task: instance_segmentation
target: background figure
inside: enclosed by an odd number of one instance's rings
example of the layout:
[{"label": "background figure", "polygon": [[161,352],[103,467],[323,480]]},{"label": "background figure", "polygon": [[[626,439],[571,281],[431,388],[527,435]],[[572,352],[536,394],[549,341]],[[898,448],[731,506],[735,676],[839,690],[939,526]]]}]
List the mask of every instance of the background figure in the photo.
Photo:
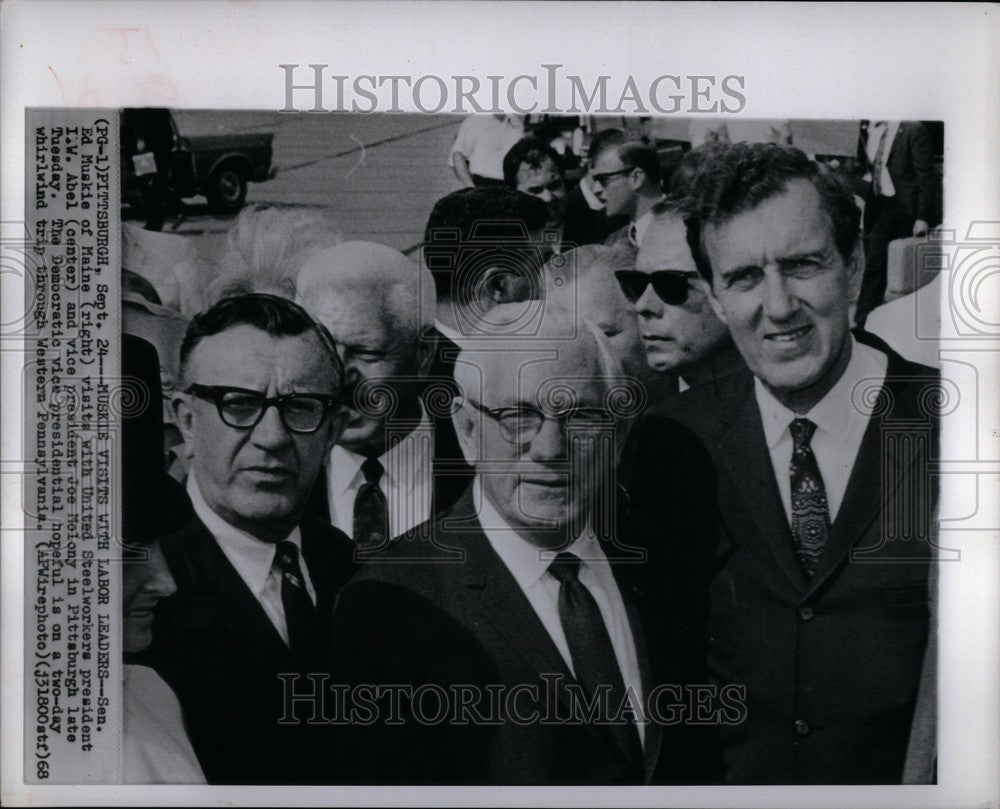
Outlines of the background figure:
[{"label": "background figure", "polygon": [[299,273],[298,300],[330,331],[345,368],[346,423],[319,479],[309,509],[317,516],[330,521],[360,545],[377,546],[427,520],[433,514],[453,504],[469,481],[469,469],[462,461],[447,467],[447,459],[461,458],[451,422],[435,425],[420,399],[428,389],[427,378],[435,342],[421,336],[433,327],[435,304],[433,281],[428,271],[397,251],[383,245],[364,242],[349,242],[315,253]]},{"label": "background figure", "polygon": [[472,115],[465,119],[459,128],[449,156],[449,162],[456,176],[465,187],[486,187],[503,185],[504,179],[502,162],[505,154],[524,134],[523,117],[501,113],[489,115]]},{"label": "background figure", "polygon": [[541,199],[548,206],[549,212],[546,228],[562,232],[566,217],[566,188],[564,171],[560,157],[552,147],[531,136],[520,140],[508,151],[503,160],[504,183],[508,187]]},{"label": "background figure", "polygon": [[590,141],[587,162],[587,172],[567,195],[566,214],[566,221],[563,232],[563,243],[568,247],[604,242],[612,233],[628,224],[628,217],[623,214],[609,216],[603,203],[593,191],[593,156],[601,150],[601,144],[606,140],[624,138],[621,130],[611,128],[599,131],[593,135]]},{"label": "background figure", "polygon": [[123,598],[122,644],[125,655],[123,698],[122,781],[126,783],[202,783],[206,782],[185,729],[181,709],[175,694],[151,668],[129,662],[151,645],[155,607],[177,590],[160,548],[159,538],[182,528],[190,517],[191,506],[181,486],[166,473],[163,463],[160,377],[156,349],[146,341],[124,333],[122,344],[122,372],[127,385],[142,387],[148,395],[136,398],[149,404],[139,413],[122,414],[123,530],[122,594]]},{"label": "background figure", "polygon": [[606,338],[609,349],[622,366],[624,373],[640,383],[647,404],[654,404],[671,391],[671,380],[651,369],[648,364],[633,310],[619,288],[615,278],[615,272],[632,270],[634,263],[634,252],[622,246],[586,245],[550,259],[546,266],[545,317],[561,323],[576,322],[575,332],[580,333],[585,321],[592,323]]},{"label": "background figure", "polygon": [[894,239],[925,236],[931,225],[938,225],[937,180],[930,137],[925,127],[919,122],[876,121],[869,124],[862,122],[859,150],[859,157],[868,170],[863,179],[868,183],[865,188],[864,230],[866,238],[866,266],[855,318],[857,325],[863,326],[868,313],[883,302],[887,281],[888,244]]},{"label": "background figure", "polygon": [[634,271],[620,270],[615,274],[623,296],[632,304],[648,366],[659,374],[676,376],[672,392],[681,392],[699,385],[716,381],[745,366],[730,337],[728,329],[712,309],[709,291],[699,274],[688,243],[684,219],[686,209],[682,203],[660,202],[651,211],[650,224],[635,260]]},{"label": "background figure", "polygon": [[353,546],[344,534],[303,514],[318,472],[341,430],[342,368],[329,334],[295,303],[270,295],[254,294],[225,299],[193,319],[181,349],[181,391],[175,397],[175,411],[191,463],[186,487],[195,513],[184,529],[162,540],[163,551],[179,591],[157,609],[157,631],[148,659],[177,694],[187,718],[191,740],[209,783],[321,783],[331,778],[329,727],[277,721],[285,714],[285,684],[279,676],[325,671],[331,607],[341,584],[353,573]]},{"label": "background figure", "polygon": [[663,198],[659,157],[655,147],[645,141],[628,141],[624,136],[617,137],[608,136],[599,142],[597,151],[592,150],[590,156],[592,186],[594,193],[605,206],[608,216],[623,215],[629,217],[629,225],[610,235],[605,242],[612,243],[624,242],[636,249],[639,245],[650,217],[650,209]]}]

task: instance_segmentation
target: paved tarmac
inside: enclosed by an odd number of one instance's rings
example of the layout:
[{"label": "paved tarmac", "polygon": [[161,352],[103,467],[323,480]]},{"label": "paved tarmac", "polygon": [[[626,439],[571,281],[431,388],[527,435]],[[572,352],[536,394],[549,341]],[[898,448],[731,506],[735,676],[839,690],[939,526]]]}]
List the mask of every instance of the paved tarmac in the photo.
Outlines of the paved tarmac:
[{"label": "paved tarmac", "polygon": [[[274,132],[273,162],[279,169],[275,179],[250,184],[247,201],[315,205],[333,209],[345,238],[377,241],[409,253],[421,242],[425,222],[435,200],[460,187],[446,161],[462,116],[367,114],[363,115],[224,111],[190,111],[174,113],[181,132]],[[186,201],[184,215],[167,220],[162,233],[192,236],[203,256],[214,254],[234,217],[210,214],[201,196]]]}]

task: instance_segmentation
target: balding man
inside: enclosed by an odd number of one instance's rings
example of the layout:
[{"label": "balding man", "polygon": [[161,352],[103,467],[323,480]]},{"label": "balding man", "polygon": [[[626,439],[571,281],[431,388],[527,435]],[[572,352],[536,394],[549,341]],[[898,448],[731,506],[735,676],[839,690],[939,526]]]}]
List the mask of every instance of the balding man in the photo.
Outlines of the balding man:
[{"label": "balding man", "polygon": [[298,299],[330,331],[343,361],[347,385],[345,428],[319,479],[309,506],[313,513],[326,518],[364,547],[378,547],[453,504],[467,484],[471,471],[462,459],[452,429],[438,427],[430,420],[422,402],[432,344],[420,338],[423,329],[432,327],[434,310],[433,283],[428,272],[422,280],[417,265],[400,252],[383,245],[366,242],[349,242],[314,253],[298,276]]},{"label": "balding man", "polygon": [[[633,522],[604,525],[598,519],[613,458],[614,439],[624,418],[610,410],[617,398],[608,394],[622,372],[596,330],[584,327],[587,337],[554,346],[552,340],[463,349],[455,372],[462,391],[454,421],[463,449],[477,471],[473,484],[454,507],[423,529],[405,535],[342,592],[334,623],[333,683],[353,694],[365,684],[393,684],[375,695],[375,721],[346,727],[336,760],[352,783],[563,784],[642,784],[656,777],[699,780],[699,747],[663,737],[684,730],[681,713],[672,724],[639,720],[663,683],[691,683],[690,649],[683,640],[682,606],[662,602],[682,590],[668,568],[654,588],[644,589],[643,535]],[[681,698],[683,688],[658,705]]]}]

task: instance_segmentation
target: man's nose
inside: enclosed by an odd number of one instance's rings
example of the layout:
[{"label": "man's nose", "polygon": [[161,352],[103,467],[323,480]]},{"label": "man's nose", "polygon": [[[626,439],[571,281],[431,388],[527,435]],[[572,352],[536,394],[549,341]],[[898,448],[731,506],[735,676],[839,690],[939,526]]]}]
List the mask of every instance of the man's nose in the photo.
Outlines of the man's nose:
[{"label": "man's nose", "polygon": [[762,284],[764,312],[770,320],[783,321],[788,319],[798,310],[799,302],[794,290],[790,281],[780,274],[766,275]]},{"label": "man's nose", "polygon": [[149,549],[150,557],[148,563],[151,573],[150,577],[145,586],[146,591],[164,599],[176,592],[177,586],[158,542]]},{"label": "man's nose", "polygon": [[290,434],[282,420],[277,406],[271,406],[265,412],[261,420],[252,431],[252,438],[254,443],[265,448],[279,448],[288,444],[291,440]]},{"label": "man's nose", "polygon": [[566,455],[567,445],[566,428],[560,419],[545,418],[538,432],[530,443],[528,450],[528,457],[532,460],[544,462],[554,460],[564,459]]},{"label": "man's nose", "polygon": [[664,304],[654,290],[652,284],[648,284],[640,296],[633,305],[636,312],[641,315],[658,317],[663,314]]}]

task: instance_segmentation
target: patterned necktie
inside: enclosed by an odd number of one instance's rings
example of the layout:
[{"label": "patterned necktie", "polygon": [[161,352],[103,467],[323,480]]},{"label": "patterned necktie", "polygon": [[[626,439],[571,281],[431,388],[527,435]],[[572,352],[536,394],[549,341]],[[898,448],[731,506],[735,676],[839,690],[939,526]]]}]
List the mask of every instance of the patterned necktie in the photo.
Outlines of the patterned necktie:
[{"label": "patterned necktie", "polygon": [[318,618],[316,609],[307,591],[299,562],[298,548],[291,540],[282,540],[277,544],[274,565],[281,573],[281,594],[290,648],[295,653],[301,655],[311,654],[317,642],[318,628]]},{"label": "patterned necktie", "polygon": [[357,547],[376,548],[385,545],[389,537],[387,500],[379,484],[385,469],[377,458],[367,458],[361,467],[365,482],[360,486],[355,499],[353,521],[353,537]]},{"label": "patterned necktie", "polygon": [[872,185],[873,191],[876,196],[882,194],[882,173],[884,166],[884,155],[888,126],[883,122],[880,127],[880,134],[876,153],[872,162]]},{"label": "patterned necktie", "polygon": [[[558,611],[569,649],[577,682],[582,686],[585,700],[591,701],[598,686],[610,686],[609,701],[610,717],[615,717],[626,696],[626,690],[611,640],[598,605],[588,589],[578,578],[581,560],[573,554],[564,551],[557,555],[547,570],[560,582]],[[637,729],[632,721],[607,725],[618,747],[631,766],[642,768],[642,751]],[[602,708],[599,716],[605,716]]]},{"label": "patterned necktie", "polygon": [[817,425],[805,418],[795,418],[789,426],[793,439],[793,449],[790,467],[792,517],[791,528],[800,562],[807,575],[811,577],[828,538],[830,530],[829,508],[824,484],[810,442]]}]

